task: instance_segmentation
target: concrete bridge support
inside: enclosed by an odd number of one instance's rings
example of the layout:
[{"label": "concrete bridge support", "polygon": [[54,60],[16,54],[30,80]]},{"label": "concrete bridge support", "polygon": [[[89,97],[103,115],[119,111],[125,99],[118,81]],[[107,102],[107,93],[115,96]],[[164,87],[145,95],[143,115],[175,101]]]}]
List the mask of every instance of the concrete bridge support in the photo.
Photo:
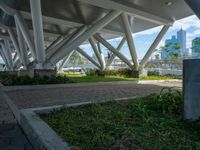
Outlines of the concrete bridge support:
[{"label": "concrete bridge support", "polygon": [[43,29],[42,18],[41,5],[41,1],[39,0],[30,0],[31,11],[32,19],[33,28],[35,44],[36,60],[37,60],[36,67],[38,69],[43,69],[43,65],[45,61],[45,57],[44,40]]}]

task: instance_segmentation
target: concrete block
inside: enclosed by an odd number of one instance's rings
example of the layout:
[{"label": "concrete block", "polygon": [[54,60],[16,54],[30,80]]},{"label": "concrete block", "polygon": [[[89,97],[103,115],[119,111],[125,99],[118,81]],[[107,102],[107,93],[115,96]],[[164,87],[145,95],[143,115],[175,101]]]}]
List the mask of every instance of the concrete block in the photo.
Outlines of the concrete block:
[{"label": "concrete block", "polygon": [[18,73],[18,71],[4,71],[4,72],[9,74],[12,75],[17,75]]},{"label": "concrete block", "polygon": [[46,69],[34,69],[34,75],[45,76],[49,76],[56,75],[57,71],[56,70]]},{"label": "concrete block", "polygon": [[184,60],[183,63],[183,88],[184,106],[184,118],[187,119],[192,120],[196,120],[200,118],[200,59],[191,59],[189,60]]},{"label": "concrete block", "polygon": [[18,76],[28,76],[32,78],[33,76],[34,78],[34,70],[33,69],[30,69],[26,70],[19,70],[18,72]]},{"label": "concrete block", "polygon": [[34,77],[35,75],[42,76],[49,76],[56,75],[57,71],[56,73],[56,70],[44,69],[30,69],[26,70],[19,70],[18,72],[18,76],[25,76]]},{"label": "concrete block", "polygon": [[40,150],[69,150],[70,148],[65,141],[58,136],[52,129],[48,127],[48,125],[39,118],[33,111],[29,110],[21,110],[20,124],[26,134],[33,145],[35,149]]}]

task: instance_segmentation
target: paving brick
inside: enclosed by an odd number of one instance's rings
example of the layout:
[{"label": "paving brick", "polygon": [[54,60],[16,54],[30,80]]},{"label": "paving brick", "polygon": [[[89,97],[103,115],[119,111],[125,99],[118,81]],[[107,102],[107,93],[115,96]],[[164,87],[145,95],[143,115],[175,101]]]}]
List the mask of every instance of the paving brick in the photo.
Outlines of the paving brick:
[{"label": "paving brick", "polygon": [[17,123],[17,122],[12,112],[0,94],[0,150],[33,150],[33,149],[31,145],[27,139],[23,132]]},{"label": "paving brick", "polygon": [[0,138],[0,147],[3,147],[7,145],[10,145],[11,141],[11,140],[12,139],[8,138],[2,137],[4,138]]},{"label": "paving brick", "polygon": [[26,150],[26,146],[24,145],[9,145],[4,147],[0,150]]}]

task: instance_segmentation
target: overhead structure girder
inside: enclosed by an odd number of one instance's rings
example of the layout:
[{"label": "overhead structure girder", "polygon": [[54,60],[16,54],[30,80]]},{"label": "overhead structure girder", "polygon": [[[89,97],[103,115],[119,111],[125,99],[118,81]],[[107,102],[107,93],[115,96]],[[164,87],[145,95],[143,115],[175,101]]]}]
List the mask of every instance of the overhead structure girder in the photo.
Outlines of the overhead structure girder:
[{"label": "overhead structure girder", "polygon": [[[117,56],[131,68],[137,70],[144,67],[149,58],[168,29],[170,25],[172,25],[174,21],[193,14],[182,1],[177,1],[173,2],[175,7],[180,7],[181,13],[178,12],[175,8],[165,7],[165,2],[158,0],[153,0],[151,3],[161,7],[163,13],[158,14],[160,8],[148,5],[150,2],[146,0],[140,0],[143,2],[131,2],[116,0],[77,0],[76,2],[72,2],[69,0],[60,0],[58,5],[53,1],[47,5],[46,4],[47,0],[31,0],[16,7],[12,7],[7,1],[0,1],[0,8],[2,12],[14,18],[15,23],[5,26],[6,33],[4,34],[0,32],[0,38],[8,42],[2,42],[6,50],[5,57],[10,68],[16,67],[15,60],[13,65],[12,53],[16,53],[16,58],[19,58],[18,69],[20,64],[25,68],[30,65],[34,68],[45,69],[46,66],[55,67],[60,60],[66,60],[74,50],[76,50],[87,58],[100,69],[104,69],[112,64],[113,60]],[[132,34],[164,24],[163,28],[148,50],[141,62],[138,63],[137,53],[132,35]],[[97,58],[98,62],[94,61],[87,53],[79,48],[83,44],[88,44],[88,40],[92,47]],[[103,53],[101,51],[100,43],[111,51],[112,55],[105,64]],[[123,54],[119,52],[126,41],[129,49],[132,61],[126,58]],[[122,36],[123,38],[119,45],[115,49],[107,40]],[[198,8],[194,7],[194,0],[185,0],[198,16]],[[56,12],[57,10],[65,10],[66,15]],[[79,9],[71,9],[74,5],[78,5]],[[69,11],[65,9],[63,8],[66,7],[70,9]],[[28,3],[31,5],[25,9]],[[61,5],[67,3],[69,5]],[[52,7],[54,3],[55,9]],[[55,11],[54,14],[50,11]],[[52,10],[48,11],[50,7]]]},{"label": "overhead structure girder", "polygon": [[91,46],[96,56],[98,61],[101,66],[101,70],[104,70],[105,68],[105,63],[99,48],[97,46],[95,41],[93,37],[90,37],[89,40]]},{"label": "overhead structure girder", "polygon": [[99,69],[101,69],[101,66],[91,57],[83,50],[79,47],[76,48],[76,49],[80,54],[86,58]]},{"label": "overhead structure girder", "polygon": [[48,60],[47,59],[47,63],[50,63],[55,64],[61,59],[75,49],[85,41],[101,29],[108,24],[122,13],[119,11],[112,11],[110,12],[95,24],[89,27],[88,28],[84,33],[79,36],[71,43],[67,43],[59,50]]},{"label": "overhead structure girder", "polygon": [[[116,49],[118,51],[120,51],[124,44],[125,44],[126,40],[126,39],[127,38],[123,37]],[[112,54],[108,60],[106,66],[107,67],[109,67],[112,63],[116,56],[113,52]]]}]

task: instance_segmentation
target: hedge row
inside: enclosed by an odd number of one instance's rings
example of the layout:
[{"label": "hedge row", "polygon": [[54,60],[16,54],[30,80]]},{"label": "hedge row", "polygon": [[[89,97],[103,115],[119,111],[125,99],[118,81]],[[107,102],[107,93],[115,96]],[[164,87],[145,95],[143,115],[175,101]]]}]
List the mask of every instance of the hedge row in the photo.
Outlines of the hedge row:
[{"label": "hedge row", "polygon": [[125,69],[111,70],[102,70],[104,71],[100,70],[93,70],[86,72],[86,75],[91,76],[117,76],[130,77],[134,77],[134,74],[136,77],[138,73],[137,72],[133,72],[132,70],[124,68]]},{"label": "hedge row", "polygon": [[3,85],[7,85],[5,86],[12,85],[31,85],[48,84],[57,84],[72,83],[72,81],[68,80],[70,79],[63,75],[41,76],[36,76],[32,78],[28,76],[20,76],[20,77],[16,75],[11,75],[7,73],[1,72],[0,75],[0,79]]}]

